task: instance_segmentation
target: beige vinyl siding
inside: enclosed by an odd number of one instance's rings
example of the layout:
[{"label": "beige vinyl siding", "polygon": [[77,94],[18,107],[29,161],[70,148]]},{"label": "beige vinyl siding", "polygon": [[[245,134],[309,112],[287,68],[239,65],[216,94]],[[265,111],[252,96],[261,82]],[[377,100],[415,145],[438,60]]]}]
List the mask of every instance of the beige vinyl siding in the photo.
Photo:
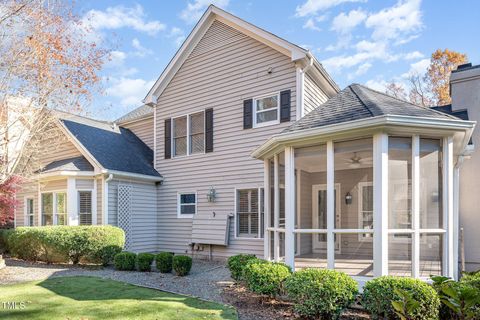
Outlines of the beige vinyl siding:
[{"label": "beige vinyl siding", "polygon": [[130,130],[139,138],[149,147],[153,150],[154,146],[153,120],[153,116],[145,118],[132,122],[126,124],[121,126]]},{"label": "beige vinyl siding", "polygon": [[80,179],[76,178],[75,181],[76,189],[91,190],[95,189],[94,188],[94,179]]},{"label": "beige vinyl siding", "polygon": [[104,190],[103,192],[104,187],[103,180],[101,177],[96,180],[97,186],[97,225],[102,225],[103,223],[103,198]]},{"label": "beige vinyl siding", "polygon": [[156,209],[157,199],[157,189],[155,183],[146,183],[129,180],[118,180],[114,179],[108,183],[108,212],[109,210],[108,223],[111,225],[118,225],[118,185],[131,185],[131,221],[130,230],[132,238],[132,245],[126,249],[137,252],[153,252],[157,251],[156,241],[157,235],[157,213]]},{"label": "beige vinyl siding", "polygon": [[328,99],[327,95],[324,92],[307,72],[304,79],[304,116],[310,112],[320,105],[327,101]]},{"label": "beige vinyl siding", "polygon": [[62,179],[49,181],[40,183],[40,190],[41,192],[58,191],[65,191],[66,193],[67,187],[67,180],[68,179],[64,178]]},{"label": "beige vinyl siding", "polygon": [[[249,154],[272,135],[281,132],[290,122],[259,128],[243,130],[243,100],[263,95],[291,89],[291,119],[295,120],[296,82],[295,66],[290,58],[243,34],[219,22],[215,21],[197,46],[158,99],[157,111],[157,158],[156,167],[165,178],[163,184],[159,187],[158,200],[158,249],[162,251],[184,252],[188,250],[192,237],[192,219],[177,219],[177,192],[197,192],[197,214],[194,219],[197,226],[204,225],[204,230],[197,230],[207,237],[213,233],[224,233],[224,231],[213,231],[211,226],[218,223],[223,224],[227,217],[235,212],[235,188],[255,188],[263,186],[263,162],[252,158]],[[213,108],[214,126],[214,149],[212,153],[193,155],[180,158],[164,159],[164,123],[165,119],[203,110],[207,108]],[[263,239],[235,238],[233,219],[230,228],[230,242],[228,246],[213,246],[213,255],[223,257],[239,253],[246,252],[263,255]],[[207,202],[206,194],[212,186],[217,191],[217,201],[212,203]],[[273,71],[270,75],[267,71],[270,67]],[[206,248],[201,254],[208,254]]]}]

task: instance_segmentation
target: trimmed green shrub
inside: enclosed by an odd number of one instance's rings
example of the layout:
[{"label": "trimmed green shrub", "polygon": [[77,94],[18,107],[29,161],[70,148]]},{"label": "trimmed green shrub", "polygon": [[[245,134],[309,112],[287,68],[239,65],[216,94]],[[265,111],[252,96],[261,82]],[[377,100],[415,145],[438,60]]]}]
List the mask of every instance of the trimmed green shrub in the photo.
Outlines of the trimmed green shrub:
[{"label": "trimmed green shrub", "polygon": [[151,265],[155,257],[155,255],[150,253],[139,253],[137,256],[137,262],[138,270],[141,271],[151,271]]},{"label": "trimmed green shrub", "polygon": [[155,258],[156,262],[156,268],[162,273],[168,273],[172,271],[173,258],[173,254],[169,252],[162,252],[158,254],[157,254]]},{"label": "trimmed green shrub", "polygon": [[9,252],[8,241],[9,236],[10,236],[14,229],[0,229],[0,253],[7,253]]},{"label": "trimmed green shrub", "polygon": [[332,319],[337,317],[346,308],[353,303],[358,292],[358,287],[357,282],[343,272],[333,270],[321,269],[304,269],[294,273],[285,280],[285,287],[288,297],[292,299],[295,304],[294,308],[301,316],[306,317],[326,319]]},{"label": "trimmed green shrub", "polygon": [[8,234],[8,249],[12,255],[25,260],[53,262],[67,262],[71,261],[75,264],[80,262],[95,263],[101,263],[105,265],[112,261],[114,255],[122,250],[125,242],[125,235],[122,229],[111,226],[46,226],[42,227],[20,227],[13,230]]},{"label": "trimmed green shrub", "polygon": [[227,265],[230,271],[231,275],[232,278],[238,281],[243,280],[243,275],[244,269],[247,263],[252,260],[257,259],[255,255],[251,254],[241,254],[229,257],[227,261]]},{"label": "trimmed green shrub", "polygon": [[438,319],[440,303],[439,297],[433,287],[423,281],[416,279],[404,277],[384,276],[373,279],[367,282],[363,288],[362,303],[365,309],[369,311],[372,315],[373,319],[378,319],[382,318],[389,319],[400,319],[397,315],[392,305],[392,301],[399,301],[403,298],[398,294],[399,290],[409,293],[415,301],[419,301],[419,306],[409,315],[409,319],[430,320]]},{"label": "trimmed green shrub", "polygon": [[246,282],[248,289],[256,293],[263,294],[271,296],[275,296],[283,292],[283,283],[287,277],[291,276],[291,268],[282,263],[271,262],[259,259],[254,260],[250,260],[245,267],[243,276]]},{"label": "trimmed green shrub", "polygon": [[173,258],[173,269],[178,276],[183,276],[187,275],[190,271],[192,266],[192,258],[188,256],[182,255],[175,255]]},{"label": "trimmed green shrub", "polygon": [[137,255],[134,253],[126,251],[119,253],[114,257],[114,265],[116,270],[125,271],[131,271],[135,270],[136,261]]}]

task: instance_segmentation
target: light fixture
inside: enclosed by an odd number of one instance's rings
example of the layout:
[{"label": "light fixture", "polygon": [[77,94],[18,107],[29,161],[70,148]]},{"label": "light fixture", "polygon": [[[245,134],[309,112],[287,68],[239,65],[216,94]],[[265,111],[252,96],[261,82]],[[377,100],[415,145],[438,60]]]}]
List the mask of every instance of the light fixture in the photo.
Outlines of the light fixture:
[{"label": "light fixture", "polygon": [[207,193],[207,201],[211,203],[217,202],[216,201],[216,191],[212,186],[209,191]]},{"label": "light fixture", "polygon": [[345,196],[345,204],[350,205],[352,202],[352,195],[349,193],[351,192],[347,192]]}]

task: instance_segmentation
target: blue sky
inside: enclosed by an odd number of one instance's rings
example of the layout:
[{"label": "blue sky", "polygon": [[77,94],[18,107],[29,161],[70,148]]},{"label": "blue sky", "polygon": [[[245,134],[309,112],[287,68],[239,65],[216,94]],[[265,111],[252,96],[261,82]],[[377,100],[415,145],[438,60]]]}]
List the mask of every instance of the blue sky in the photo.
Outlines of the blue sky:
[{"label": "blue sky", "polygon": [[477,33],[480,29],[480,1],[466,0],[449,1],[445,0],[314,0],[283,1],[197,0],[175,1],[101,1],[85,0],[78,3],[80,14],[91,23],[99,40],[113,46],[112,61],[108,62],[102,72],[105,95],[95,97],[90,108],[94,117],[112,120],[140,105],[149,88],[158,77],[208,5],[212,3],[246,20],[294,43],[305,47],[312,51],[339,85],[342,88],[353,82],[362,83],[381,90],[387,81],[393,80],[403,83],[411,72],[423,72],[428,64],[430,54],[438,48],[447,48],[465,53],[474,64],[479,64],[480,44]]}]

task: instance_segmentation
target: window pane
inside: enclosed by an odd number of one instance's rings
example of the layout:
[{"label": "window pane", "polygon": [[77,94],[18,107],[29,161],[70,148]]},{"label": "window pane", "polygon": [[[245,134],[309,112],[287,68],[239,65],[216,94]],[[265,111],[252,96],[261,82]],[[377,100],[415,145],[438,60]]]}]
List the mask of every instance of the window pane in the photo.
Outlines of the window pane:
[{"label": "window pane", "polygon": [[412,229],[411,212],[411,201],[412,197],[411,176],[411,159],[412,157],[411,138],[402,138],[390,137],[389,140],[388,162],[389,188],[389,229]]},{"label": "window pane", "polygon": [[443,234],[420,234],[420,277],[428,277],[431,275],[443,275],[442,265],[443,255]]},{"label": "window pane", "polygon": [[[335,228],[348,229],[356,229],[367,226],[370,229],[372,221],[368,224],[361,220],[364,215],[368,216],[368,211],[372,211],[373,203],[373,189],[372,185],[373,177],[373,140],[369,138],[337,142],[334,143],[334,177],[336,193],[335,200],[335,216],[336,218],[334,222]],[[347,203],[347,195],[350,199]]]},{"label": "window pane", "polygon": [[420,182],[421,186],[420,191],[420,227],[425,229],[428,228],[443,228],[442,189],[442,146],[440,140],[428,139],[420,139]]},{"label": "window pane", "polygon": [[190,115],[190,134],[194,134],[203,133],[204,131],[204,113],[202,112],[200,113],[198,113]]},{"label": "window pane", "polygon": [[277,109],[272,110],[266,111],[259,113],[257,113],[256,116],[257,117],[256,120],[257,123],[261,123],[270,121],[274,121],[277,120],[278,113]]},{"label": "window pane", "polygon": [[66,194],[64,193],[57,193],[56,196],[56,212],[57,214],[61,214],[66,213]]},{"label": "window pane", "polygon": [[203,112],[190,115],[190,152],[191,154],[204,152],[204,119],[205,117]]},{"label": "window pane", "polygon": [[389,234],[388,237],[389,241],[388,245],[389,255],[388,253],[389,259],[388,263],[389,275],[400,276],[411,276],[412,272],[412,234]]},{"label": "window pane", "polygon": [[193,193],[191,194],[181,194],[180,197],[181,204],[186,204],[195,203],[196,197],[197,196]]},{"label": "window pane", "polygon": [[190,136],[190,153],[192,154],[199,153],[203,153],[204,151],[205,138],[203,133],[199,134],[193,135]]},{"label": "window pane", "polygon": [[81,191],[83,192],[79,192],[79,215],[80,225],[91,225],[92,223],[92,195],[90,191]]},{"label": "window pane", "polygon": [[181,137],[183,138],[175,138],[174,141],[174,155],[177,156],[186,155],[187,153],[187,138],[185,137]]},{"label": "window pane", "polygon": [[185,115],[184,117],[176,118],[174,120],[174,138],[181,137],[183,137],[187,135],[187,118]]},{"label": "window pane", "polygon": [[51,193],[45,193],[41,195],[42,203],[42,225],[52,225],[53,223],[53,194]]},{"label": "window pane", "polygon": [[27,199],[27,212],[29,215],[33,214],[33,199]]},{"label": "window pane", "polygon": [[276,95],[274,96],[268,97],[256,100],[256,110],[259,111],[265,110],[268,109],[277,108],[278,104],[278,96]]},{"label": "window pane", "polygon": [[188,204],[190,205],[181,205],[181,214],[195,214],[196,209],[196,205],[192,205]]},{"label": "window pane", "polygon": [[243,190],[237,190],[237,235],[239,236],[258,237],[259,218],[258,211],[258,189],[247,189]]}]

